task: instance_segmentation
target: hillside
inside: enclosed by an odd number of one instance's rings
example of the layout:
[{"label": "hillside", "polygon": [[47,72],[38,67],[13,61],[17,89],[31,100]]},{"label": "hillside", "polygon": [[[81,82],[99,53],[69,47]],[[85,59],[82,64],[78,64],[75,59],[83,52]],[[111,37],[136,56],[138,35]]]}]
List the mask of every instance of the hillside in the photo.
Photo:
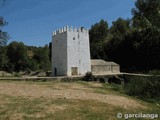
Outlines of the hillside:
[{"label": "hillside", "polygon": [[7,119],[17,120],[21,119],[28,120],[42,119],[53,120],[83,120],[107,120],[105,119],[112,120],[117,120],[117,113],[128,114],[136,114],[140,113],[151,114],[160,114],[160,105],[153,103],[148,103],[128,96],[118,92],[114,91],[112,85],[92,82],[79,82],[81,81],[73,82],[59,82],[55,81],[45,82],[18,81],[17,81],[0,81],[0,120],[9,120]]}]

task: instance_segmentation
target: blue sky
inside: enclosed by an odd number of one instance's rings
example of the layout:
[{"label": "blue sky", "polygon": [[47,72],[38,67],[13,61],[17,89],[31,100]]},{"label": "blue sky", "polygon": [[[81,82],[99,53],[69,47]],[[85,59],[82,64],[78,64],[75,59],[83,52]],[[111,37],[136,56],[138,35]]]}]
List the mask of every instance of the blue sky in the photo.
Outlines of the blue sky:
[{"label": "blue sky", "polygon": [[86,28],[90,29],[91,26],[102,19],[107,20],[109,24],[111,27],[112,21],[116,20],[117,18],[121,17],[125,19],[130,18],[132,17],[131,13],[131,9],[135,6],[134,5],[135,0],[6,0],[5,4],[3,6],[2,4],[3,0],[0,0],[0,16],[3,16],[5,19],[9,24],[3,29],[7,31],[11,38],[8,43],[12,41],[16,41],[25,43],[26,45],[35,46],[43,46],[48,43],[51,42],[52,35],[52,31],[56,30],[63,27],[64,26],[68,25],[69,26],[81,27],[82,26]]}]

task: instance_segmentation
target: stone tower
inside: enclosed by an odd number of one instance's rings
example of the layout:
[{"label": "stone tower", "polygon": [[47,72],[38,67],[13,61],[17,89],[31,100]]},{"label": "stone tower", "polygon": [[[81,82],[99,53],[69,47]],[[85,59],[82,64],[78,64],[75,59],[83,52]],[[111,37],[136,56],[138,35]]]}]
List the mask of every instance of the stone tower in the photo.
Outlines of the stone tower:
[{"label": "stone tower", "polygon": [[89,31],[83,28],[78,28],[78,29],[66,26],[67,27],[65,27],[54,32],[53,31],[52,40],[52,75],[55,76],[70,76],[79,75],[83,75],[87,72],[91,72],[90,50],[89,43]]}]

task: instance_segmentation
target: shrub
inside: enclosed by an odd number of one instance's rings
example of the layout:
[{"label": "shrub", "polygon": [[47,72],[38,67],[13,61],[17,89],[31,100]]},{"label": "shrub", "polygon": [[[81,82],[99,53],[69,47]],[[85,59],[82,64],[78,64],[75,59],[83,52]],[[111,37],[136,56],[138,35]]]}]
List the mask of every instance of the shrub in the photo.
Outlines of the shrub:
[{"label": "shrub", "polygon": [[159,101],[160,97],[160,77],[156,76],[153,76],[149,77],[129,77],[131,78],[127,77],[131,80],[129,80],[130,82],[125,84],[124,88],[125,92],[129,95],[136,96],[142,99],[158,99]]},{"label": "shrub", "polygon": [[160,75],[160,71],[158,70],[152,70],[148,72],[150,73],[148,74],[155,75]]},{"label": "shrub", "polygon": [[84,77],[83,80],[86,81],[94,81],[94,77],[92,73],[91,72],[87,72]]},{"label": "shrub", "polygon": [[14,73],[14,77],[21,77],[22,75],[20,73],[16,72]]},{"label": "shrub", "polygon": [[117,84],[121,84],[125,81],[123,79],[117,76],[113,76],[108,78],[108,83],[111,83],[109,84],[113,83]]},{"label": "shrub", "polygon": [[100,83],[105,83],[106,81],[104,77],[99,77],[99,79],[98,79]]}]

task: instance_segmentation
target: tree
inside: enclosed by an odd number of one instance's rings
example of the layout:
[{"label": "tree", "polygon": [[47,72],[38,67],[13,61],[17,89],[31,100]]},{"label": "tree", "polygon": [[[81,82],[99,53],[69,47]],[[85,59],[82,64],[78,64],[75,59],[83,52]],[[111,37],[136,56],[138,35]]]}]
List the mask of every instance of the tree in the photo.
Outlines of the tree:
[{"label": "tree", "polygon": [[7,23],[2,16],[1,18],[0,16],[0,46],[5,45],[6,45],[7,41],[9,38],[8,34],[7,33],[7,32],[2,31],[2,27],[6,25],[7,25]]},{"label": "tree", "polygon": [[137,0],[135,4],[136,8],[133,8],[132,11],[133,16],[134,14],[133,21],[133,25],[136,27],[140,28],[144,28],[153,27],[160,28],[160,4],[159,0]]},{"label": "tree", "polygon": [[7,70],[8,66],[8,58],[6,53],[7,51],[7,47],[5,46],[0,46],[0,70]]},{"label": "tree", "polygon": [[50,60],[49,57],[49,48],[46,44],[44,47],[38,47],[34,54],[33,59],[36,60],[36,61],[38,65],[40,70],[46,71],[50,70],[51,66]]},{"label": "tree", "polygon": [[139,46],[137,48],[139,52],[138,55],[139,53],[138,59],[139,57],[139,66],[143,69],[159,69],[160,67],[159,63],[160,59],[159,50],[160,52],[160,21],[160,4],[159,0],[137,0],[137,1],[135,4],[136,8],[132,9],[132,14],[134,15],[132,20],[133,22],[134,31],[132,32],[136,33],[136,36],[133,36],[134,39],[136,44],[134,44]]},{"label": "tree", "polygon": [[107,57],[105,53],[103,45],[106,41],[106,39],[108,35],[108,25],[107,21],[101,20],[100,22],[95,24],[96,25],[92,25],[90,31],[89,30],[90,38],[90,44],[91,54],[91,58],[99,58],[106,59]]},{"label": "tree", "polygon": [[91,28],[89,32],[90,36],[90,42],[93,43],[99,43],[104,41],[108,34],[108,25],[107,21],[106,21],[102,19],[99,23],[95,23],[97,24],[91,26]]},{"label": "tree", "polygon": [[11,71],[17,71],[26,70],[26,69],[28,65],[27,49],[25,45],[21,42],[18,42],[15,41],[11,42],[8,46],[7,54],[9,61],[9,66]]},{"label": "tree", "polygon": [[8,32],[6,32],[2,30],[3,26],[7,25],[7,23],[4,19],[4,18],[0,16],[0,70],[6,70],[8,65],[8,58],[6,52],[7,52],[7,48],[3,46],[7,44],[7,39],[8,41],[9,37],[7,33]]},{"label": "tree", "polygon": [[132,38],[132,32],[131,23],[129,19],[125,20],[121,18],[116,19],[118,20],[112,22],[112,27],[111,25],[110,32],[111,36],[110,40],[105,46],[105,50],[108,56],[108,59],[112,61],[114,61],[120,64],[122,68],[124,68],[128,67],[133,64],[132,60],[133,62],[134,51],[132,43],[133,42],[131,36]]},{"label": "tree", "polygon": [[125,20],[121,18],[116,19],[118,20],[112,22],[112,25],[110,29],[110,33],[115,37],[119,39],[123,39],[123,38],[125,35],[130,33],[131,31],[130,20],[129,19]]}]

